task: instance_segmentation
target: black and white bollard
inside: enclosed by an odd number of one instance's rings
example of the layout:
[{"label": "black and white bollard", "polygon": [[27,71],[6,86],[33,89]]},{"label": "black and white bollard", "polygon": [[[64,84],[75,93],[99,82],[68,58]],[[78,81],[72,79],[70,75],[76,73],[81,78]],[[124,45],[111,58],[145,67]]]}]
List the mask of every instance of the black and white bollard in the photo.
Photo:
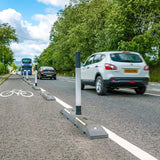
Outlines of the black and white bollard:
[{"label": "black and white bollard", "polygon": [[24,77],[24,69],[22,73],[23,75],[23,79]]},{"label": "black and white bollard", "polygon": [[28,70],[26,70],[26,80],[28,80]]},{"label": "black and white bollard", "polygon": [[76,52],[76,86],[76,112],[75,114],[75,110],[71,108],[66,109],[66,108],[61,111],[62,114],[75,125],[79,128],[81,132],[86,134],[90,139],[103,138],[107,138],[108,136],[107,132],[106,132],[102,126],[98,124],[93,121],[90,120],[86,117],[82,115],[81,114],[81,74],[80,57],[80,52]]},{"label": "black and white bollard", "polygon": [[37,65],[35,65],[35,86],[37,86]]},{"label": "black and white bollard", "polygon": [[80,52],[76,52],[75,55],[76,53],[75,57],[76,56],[75,58],[76,62],[76,88],[75,86],[76,90],[76,115],[81,115],[81,72],[80,57]]}]

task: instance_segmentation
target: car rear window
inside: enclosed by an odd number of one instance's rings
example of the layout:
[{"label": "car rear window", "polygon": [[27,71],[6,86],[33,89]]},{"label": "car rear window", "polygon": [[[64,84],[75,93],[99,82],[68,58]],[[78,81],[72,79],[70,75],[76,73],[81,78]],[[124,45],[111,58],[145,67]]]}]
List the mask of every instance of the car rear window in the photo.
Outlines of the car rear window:
[{"label": "car rear window", "polygon": [[41,69],[46,70],[55,70],[51,67],[44,67]]},{"label": "car rear window", "polygon": [[139,63],[143,62],[140,56],[136,54],[130,53],[114,53],[110,54],[110,56],[112,61],[121,62],[126,62]]}]

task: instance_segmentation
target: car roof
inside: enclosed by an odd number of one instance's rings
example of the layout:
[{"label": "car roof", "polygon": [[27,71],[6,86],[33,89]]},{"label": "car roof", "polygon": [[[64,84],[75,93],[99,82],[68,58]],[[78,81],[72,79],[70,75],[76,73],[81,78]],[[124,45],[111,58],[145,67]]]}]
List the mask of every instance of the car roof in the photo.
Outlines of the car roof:
[{"label": "car roof", "polygon": [[106,56],[106,54],[119,53],[129,53],[138,54],[139,56],[139,53],[131,51],[106,51],[102,52],[98,52],[91,55],[101,54],[105,54]]},{"label": "car roof", "polygon": [[52,68],[55,69],[53,67],[49,66],[42,66],[39,68]]}]

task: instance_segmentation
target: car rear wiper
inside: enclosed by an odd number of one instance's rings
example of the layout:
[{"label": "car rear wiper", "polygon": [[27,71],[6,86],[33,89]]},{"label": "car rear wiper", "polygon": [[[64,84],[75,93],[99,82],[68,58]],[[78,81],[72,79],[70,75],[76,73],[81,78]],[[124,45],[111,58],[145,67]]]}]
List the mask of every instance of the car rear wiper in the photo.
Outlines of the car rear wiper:
[{"label": "car rear wiper", "polygon": [[123,60],[120,62],[132,62],[134,61],[128,60]]}]

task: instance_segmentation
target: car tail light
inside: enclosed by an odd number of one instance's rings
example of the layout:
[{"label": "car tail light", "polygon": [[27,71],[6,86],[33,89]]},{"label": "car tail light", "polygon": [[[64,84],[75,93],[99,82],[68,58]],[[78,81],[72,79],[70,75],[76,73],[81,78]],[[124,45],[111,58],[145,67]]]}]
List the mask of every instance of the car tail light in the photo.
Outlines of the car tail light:
[{"label": "car tail light", "polygon": [[43,73],[43,70],[41,70],[41,73]]},{"label": "car tail light", "polygon": [[116,66],[112,64],[106,63],[105,65],[105,69],[108,70],[117,70],[117,67]]},{"label": "car tail light", "polygon": [[111,81],[115,81],[115,79],[113,78],[111,78]]},{"label": "car tail light", "polygon": [[53,71],[56,73],[56,70]]},{"label": "car tail light", "polygon": [[144,66],[144,71],[148,71],[149,70],[149,66],[147,65]]},{"label": "car tail light", "polygon": [[129,81],[129,83],[135,83],[135,81]]}]

